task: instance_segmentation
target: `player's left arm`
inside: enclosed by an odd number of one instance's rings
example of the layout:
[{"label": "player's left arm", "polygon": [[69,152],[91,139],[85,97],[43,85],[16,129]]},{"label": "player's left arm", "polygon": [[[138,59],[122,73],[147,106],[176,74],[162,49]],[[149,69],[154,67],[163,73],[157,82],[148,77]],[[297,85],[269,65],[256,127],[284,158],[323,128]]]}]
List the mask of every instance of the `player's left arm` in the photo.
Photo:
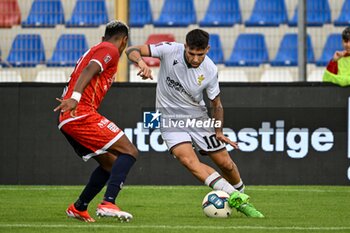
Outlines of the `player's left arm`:
[{"label": "player's left arm", "polygon": [[57,98],[55,99],[60,102],[60,105],[55,108],[54,111],[61,110],[61,112],[70,111],[72,116],[75,117],[75,110],[77,106],[80,99],[81,95],[86,87],[90,82],[93,77],[101,71],[101,69],[100,65],[95,62],[92,61],[84,68],[77,81],[74,88],[71,98],[66,99],[64,100]]},{"label": "player's left arm", "polygon": [[224,135],[223,130],[224,114],[224,110],[221,102],[220,95],[218,95],[212,100],[211,101],[212,115],[216,121],[220,121],[221,122],[220,127],[216,127],[215,129],[216,137],[219,141],[223,142],[232,146],[233,148],[238,149],[238,145],[237,142],[234,142]]}]

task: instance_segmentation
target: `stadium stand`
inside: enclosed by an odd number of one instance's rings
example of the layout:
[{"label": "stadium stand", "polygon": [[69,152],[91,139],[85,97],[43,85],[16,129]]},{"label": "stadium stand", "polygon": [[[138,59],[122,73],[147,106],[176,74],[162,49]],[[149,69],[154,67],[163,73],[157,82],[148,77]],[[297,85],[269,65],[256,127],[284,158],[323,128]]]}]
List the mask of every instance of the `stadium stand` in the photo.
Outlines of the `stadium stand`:
[{"label": "stadium stand", "polygon": [[0,28],[4,28],[11,27],[15,25],[19,25],[21,22],[21,14],[19,6],[17,0],[1,0],[0,3]]},{"label": "stadium stand", "polygon": [[333,57],[335,51],[341,51],[343,50],[342,43],[342,39],[341,34],[337,34],[333,33],[335,34],[330,34],[327,38],[327,40],[323,48],[322,54],[320,58],[316,61],[316,65],[319,66],[326,66],[328,63]]},{"label": "stadium stand", "polygon": [[13,70],[9,70],[7,69],[5,70],[0,70],[0,82],[22,82],[22,79],[19,73],[19,72]]},{"label": "stadium stand", "polygon": [[199,26],[204,27],[215,27],[228,26],[232,26],[235,24],[241,24],[242,21],[241,12],[238,0],[223,0],[221,1],[211,0],[208,7],[207,8],[206,13],[203,19],[199,22]]},{"label": "stadium stand", "polygon": [[334,21],[334,25],[337,26],[349,26],[350,24],[350,0],[345,0],[342,7],[341,12],[338,18]]},{"label": "stadium stand", "polygon": [[210,34],[210,37],[209,42],[210,48],[208,54],[207,54],[215,64],[222,64],[224,61],[224,54],[222,48],[222,46],[219,34]]},{"label": "stadium stand", "polygon": [[[271,63],[272,66],[297,66],[298,62],[298,38],[297,34],[292,34],[286,33],[288,34],[285,34],[280,44],[277,54],[275,58]],[[314,61],[314,55],[313,48],[310,36],[308,34],[307,39],[307,62],[309,63],[313,63]]]},{"label": "stadium stand", "polygon": [[76,63],[79,58],[88,50],[88,46],[86,38],[84,34],[65,34],[61,35],[57,43],[53,54],[51,59],[47,62],[47,66],[51,67],[52,66],[75,66]]},{"label": "stadium stand", "polygon": [[129,26],[132,27],[142,27],[145,25],[154,23],[153,22],[152,11],[149,0],[130,0],[129,3]]},{"label": "stadium stand", "polygon": [[313,70],[312,70],[310,74],[309,76],[308,74],[307,81],[314,82],[322,82],[323,76],[325,69],[326,68],[317,68]]},{"label": "stadium stand", "polygon": [[155,28],[156,27],[186,27],[191,24],[196,24],[196,12],[193,0],[165,0],[159,17],[154,23]]},{"label": "stadium stand", "polygon": [[[175,41],[175,38],[173,34],[150,34],[145,44],[156,44],[160,42],[171,42]],[[145,57],[144,60],[148,66],[153,67],[158,67],[160,64],[159,58]]]},{"label": "stadium stand", "polygon": [[258,66],[264,63],[267,63],[269,59],[266,45],[264,35],[260,34],[240,34],[236,41],[230,57],[225,63],[226,66]]},{"label": "stadium stand", "polygon": [[26,20],[27,21],[22,22],[22,27],[54,27],[58,24],[64,24],[64,14],[62,5],[61,0],[34,0],[34,1],[31,7],[30,12]]},{"label": "stadium stand", "polygon": [[256,0],[255,3],[253,10],[250,17],[245,23],[246,26],[277,26],[281,24],[285,24],[288,22],[288,18],[286,10],[286,8],[284,0]]},{"label": "stadium stand", "polygon": [[[328,0],[314,0],[310,1],[306,1],[306,16],[307,26],[322,26],[322,25],[331,23],[331,13],[329,5]],[[295,9],[294,13],[294,17],[289,21],[289,26],[296,26],[298,21],[298,5]]]},{"label": "stadium stand", "polygon": [[266,69],[261,76],[260,82],[291,82],[296,81],[293,77],[290,71],[282,68],[283,69]]},{"label": "stadium stand", "polygon": [[39,71],[34,81],[36,82],[40,82],[57,83],[64,83],[66,82],[66,78],[65,73],[63,70],[42,70],[40,71]]},{"label": "stadium stand", "polygon": [[77,0],[76,4],[73,11],[71,19],[67,22],[66,23],[66,27],[97,27],[103,24],[109,23],[108,22],[108,14],[107,12],[105,0]]},{"label": "stadium stand", "polygon": [[44,48],[41,36],[38,34],[18,34],[15,38],[12,44],[7,60],[12,66],[17,67],[33,67],[41,63],[45,63],[45,55]]},{"label": "stadium stand", "polygon": [[234,70],[229,69],[225,69],[223,70],[219,70],[218,76],[219,82],[248,82],[248,77],[245,71],[237,69],[232,69]]}]

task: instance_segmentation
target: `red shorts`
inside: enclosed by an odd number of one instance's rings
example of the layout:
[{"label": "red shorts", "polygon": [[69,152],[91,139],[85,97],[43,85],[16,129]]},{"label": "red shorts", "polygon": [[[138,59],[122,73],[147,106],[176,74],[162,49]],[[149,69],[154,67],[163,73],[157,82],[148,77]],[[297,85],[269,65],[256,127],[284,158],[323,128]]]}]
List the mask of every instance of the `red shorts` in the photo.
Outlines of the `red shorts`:
[{"label": "red shorts", "polygon": [[[75,150],[85,161],[94,156],[100,154],[106,153],[108,148],[124,135],[124,132],[120,129],[111,121],[96,112],[85,114],[75,117],[76,118],[70,117],[68,118],[64,117],[60,117],[59,129],[63,132]],[[76,148],[78,147],[84,147],[82,148]]]}]

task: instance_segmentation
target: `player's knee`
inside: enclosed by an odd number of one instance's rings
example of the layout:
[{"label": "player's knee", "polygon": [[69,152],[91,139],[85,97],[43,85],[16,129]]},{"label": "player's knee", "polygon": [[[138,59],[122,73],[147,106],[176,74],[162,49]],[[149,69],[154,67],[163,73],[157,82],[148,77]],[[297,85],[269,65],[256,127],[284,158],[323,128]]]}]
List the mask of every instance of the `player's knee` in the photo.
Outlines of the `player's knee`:
[{"label": "player's knee", "polygon": [[135,158],[137,158],[139,153],[136,147],[132,144],[132,147],[131,145],[128,151],[128,154],[134,157]]},{"label": "player's knee", "polygon": [[235,170],[236,168],[236,167],[235,163],[231,160],[226,160],[219,164],[218,165],[222,171],[231,172]]}]

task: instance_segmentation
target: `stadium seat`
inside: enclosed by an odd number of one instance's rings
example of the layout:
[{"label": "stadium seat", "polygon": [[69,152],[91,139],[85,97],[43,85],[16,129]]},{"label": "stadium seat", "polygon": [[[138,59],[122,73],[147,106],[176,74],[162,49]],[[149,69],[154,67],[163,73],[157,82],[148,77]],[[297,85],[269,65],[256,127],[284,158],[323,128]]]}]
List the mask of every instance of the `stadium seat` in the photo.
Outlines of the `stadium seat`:
[{"label": "stadium seat", "polygon": [[15,25],[19,25],[21,22],[21,14],[19,6],[17,0],[1,0],[0,3],[0,28],[2,28],[11,27]]},{"label": "stadium seat", "polygon": [[154,23],[155,28],[156,27],[186,27],[191,24],[196,24],[196,14],[195,7],[193,1],[194,0],[165,0],[161,11],[160,16]]},{"label": "stadium seat", "polygon": [[319,68],[312,70],[310,74],[310,75],[307,76],[307,81],[312,82],[322,82],[323,80],[323,76],[325,69],[326,68]]},{"label": "stadium seat", "polygon": [[296,81],[293,77],[290,71],[286,69],[268,69],[266,70],[265,70],[261,76],[260,82],[291,82]]},{"label": "stadium seat", "polygon": [[218,77],[219,82],[248,82],[248,78],[246,73],[244,70],[232,69],[226,69],[224,70],[219,70]]},{"label": "stadium seat", "polygon": [[64,71],[62,70],[42,70],[40,71],[39,71],[35,79],[35,82],[39,82],[56,83],[65,83],[66,81],[66,76]]},{"label": "stadium seat", "polygon": [[253,10],[250,17],[245,23],[246,26],[277,26],[281,24],[287,24],[288,22],[288,18],[286,9],[285,2],[284,0],[256,0]]},{"label": "stadium seat", "polygon": [[41,63],[45,63],[45,55],[44,48],[40,34],[18,34],[15,38],[12,44],[7,60],[12,66],[17,67],[33,67]]},{"label": "stadium seat", "polygon": [[222,48],[222,46],[219,35],[217,34],[210,34],[209,45],[210,45],[210,49],[207,55],[207,56],[211,58],[212,61],[216,64],[222,64],[224,61],[224,54]]},{"label": "stadium seat", "polygon": [[[283,38],[279,47],[277,54],[275,58],[271,63],[272,66],[297,66],[298,64],[298,38],[297,34],[288,34],[287,32]],[[310,36],[308,34],[307,39],[307,62],[309,63],[313,63],[314,61],[314,55],[313,48]]]},{"label": "stadium seat", "polygon": [[77,61],[88,49],[86,38],[84,34],[65,34],[61,35],[57,43],[51,59],[47,62],[47,66],[75,66],[75,65]]},{"label": "stadium seat", "polygon": [[76,4],[73,11],[71,19],[66,23],[66,27],[97,27],[100,25],[108,23],[108,14],[107,12],[105,0],[77,0]]},{"label": "stadium seat", "polygon": [[239,1],[237,0],[225,0],[219,1],[215,0],[211,0],[205,14],[204,18],[198,23],[202,27],[209,27],[228,26],[232,26],[235,24],[240,24],[242,20],[240,7],[239,5]]},{"label": "stadium seat", "polygon": [[261,34],[240,34],[236,41],[230,57],[225,63],[226,66],[259,66],[260,64],[267,63],[269,59],[266,45],[264,36]]},{"label": "stadium seat", "polygon": [[142,27],[147,24],[152,24],[153,22],[152,12],[149,0],[130,0],[129,3],[129,26],[132,27]]},{"label": "stadium seat", "polygon": [[[307,26],[321,26],[324,24],[331,23],[331,13],[329,5],[328,0],[314,0],[310,1],[306,1],[306,16]],[[295,9],[294,16],[289,22],[289,26],[296,26],[298,22],[298,5]]]},{"label": "stadium seat", "polygon": [[62,5],[61,0],[35,0],[32,5],[27,20],[22,23],[22,27],[54,27],[58,24],[64,24],[64,14]]},{"label": "stadium seat", "polygon": [[349,26],[350,24],[350,0],[345,0],[342,7],[341,12],[338,18],[334,21],[334,25],[337,26]]},{"label": "stadium seat", "polygon": [[22,79],[19,73],[19,72],[12,70],[0,70],[0,82],[22,82]]},{"label": "stadium seat", "polygon": [[326,66],[333,57],[335,51],[341,51],[343,50],[342,43],[342,38],[341,34],[330,34],[327,38],[327,40],[323,49],[322,54],[319,60],[316,61],[316,65],[319,66]]},{"label": "stadium seat", "polygon": [[[145,44],[156,44],[160,42],[171,42],[175,41],[175,38],[173,34],[150,34]],[[148,66],[153,67],[157,67],[160,65],[160,61],[158,58],[146,57],[145,56],[144,60]]]}]

